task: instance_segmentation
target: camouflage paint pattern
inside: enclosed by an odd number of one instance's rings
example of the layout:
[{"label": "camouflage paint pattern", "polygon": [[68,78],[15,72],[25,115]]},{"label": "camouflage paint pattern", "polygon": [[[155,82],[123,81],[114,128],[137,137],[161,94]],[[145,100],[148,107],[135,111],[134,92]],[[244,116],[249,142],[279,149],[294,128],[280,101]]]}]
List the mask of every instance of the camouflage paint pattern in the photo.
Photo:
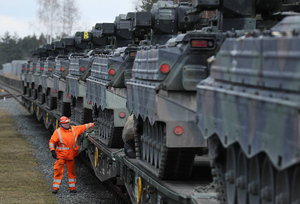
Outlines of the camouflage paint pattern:
[{"label": "camouflage paint pattern", "polygon": [[[53,75],[54,79],[54,89],[62,91],[64,91],[66,90],[59,86],[59,81],[61,80],[65,81],[67,75],[69,71],[69,66],[70,62],[67,56],[60,56],[62,57],[57,57],[55,61],[56,62],[55,67],[56,67],[55,71]],[[61,70],[63,69],[64,71]]]},{"label": "camouflage paint pattern", "polygon": [[27,80],[28,78],[27,82],[30,84],[34,82],[34,78],[33,76],[36,70],[36,63],[35,61],[31,61],[29,64],[29,69],[30,69],[27,76],[28,76]]},{"label": "camouflage paint pattern", "polygon": [[[110,54],[106,55],[103,54],[95,57],[94,61],[92,66],[91,75],[87,80],[87,99],[91,101],[94,106],[102,110],[107,109],[114,109],[114,127],[123,127],[129,114],[126,105],[125,74],[130,75],[133,62],[136,51],[136,48],[130,47],[124,47],[122,48],[118,48]],[[120,112],[124,112],[126,116],[124,118],[120,118],[119,115]],[[112,75],[108,73],[113,69],[116,74]]]},{"label": "camouflage paint pattern", "polygon": [[[51,89],[54,88],[53,83],[53,74],[55,71],[55,58],[51,57],[49,57],[45,60],[44,64],[44,68],[43,72],[41,76],[42,82],[42,86],[44,89],[51,88]],[[51,79],[48,78],[50,77]]]},{"label": "camouflage paint pattern", "polygon": [[[90,74],[91,66],[93,61],[93,57],[82,54],[71,54],[70,57],[69,73],[66,77],[67,85],[67,92],[71,94],[71,96],[73,96],[77,98],[80,97],[86,98],[86,86],[85,82],[88,77]],[[81,71],[82,66],[84,69],[84,71]]]},{"label": "camouflage paint pattern", "polygon": [[[70,103],[71,101],[71,97],[67,97],[68,95],[67,90],[66,77],[69,72],[69,64],[70,64],[69,60],[67,56],[56,57],[56,67],[55,71],[53,75],[54,83],[54,88],[58,93],[59,97],[60,96],[62,97],[60,99],[64,102]],[[63,67],[64,71],[61,70]]]},{"label": "camouflage paint pattern", "polygon": [[202,133],[206,139],[216,134],[224,146],[227,147],[234,143],[239,143],[244,152],[249,158],[262,152],[266,153],[274,165],[278,169],[284,169],[296,163],[300,163],[300,133],[299,129],[300,125],[299,115],[300,83],[299,79],[300,75],[299,48],[300,44],[300,40],[299,36],[275,36],[261,35],[257,37],[243,37],[236,39],[226,39],[219,52],[217,53],[215,61],[211,65],[211,76],[200,83],[197,87],[197,105],[198,125]]},{"label": "camouflage paint pattern", "polygon": [[38,59],[37,63],[36,64],[36,72],[34,74],[34,82],[36,87],[34,88],[38,88],[37,87],[42,85],[42,82],[40,76],[43,72],[43,70],[41,70],[41,68],[44,69],[44,60],[42,59]]},{"label": "camouflage paint pattern", "polygon": [[[105,109],[110,102],[106,100],[106,91],[107,87],[121,88],[125,89],[125,75],[130,78],[131,69],[133,64],[134,56],[130,57],[130,53],[136,53],[136,48],[122,47],[124,48],[119,48],[113,51],[113,53],[108,55],[100,55],[95,57],[92,67],[91,72],[91,76],[87,80],[87,84],[88,88],[87,91],[87,98],[92,101],[93,105],[95,105],[103,110]],[[113,70],[110,69],[113,69],[115,73],[113,76],[108,73]]]},{"label": "camouflage paint pattern", "polygon": [[[152,126],[157,121],[161,121],[166,123],[166,127],[167,147],[202,147],[206,145],[206,142],[199,131],[195,122],[196,118],[196,84],[202,79],[208,77],[208,71],[206,68],[206,59],[215,53],[215,51],[224,38],[222,34],[208,34],[197,32],[192,32],[188,34],[183,34],[174,39],[170,39],[165,46],[155,46],[142,50],[138,51],[132,70],[132,79],[127,82],[127,107],[130,113],[133,113],[136,117],[140,116],[145,122],[147,118]],[[209,41],[214,43],[210,47],[204,47],[192,48],[190,44],[192,40]],[[185,130],[183,134],[179,136],[175,135],[174,128],[179,125]],[[163,73],[160,69],[162,65],[169,67],[169,72]]]}]

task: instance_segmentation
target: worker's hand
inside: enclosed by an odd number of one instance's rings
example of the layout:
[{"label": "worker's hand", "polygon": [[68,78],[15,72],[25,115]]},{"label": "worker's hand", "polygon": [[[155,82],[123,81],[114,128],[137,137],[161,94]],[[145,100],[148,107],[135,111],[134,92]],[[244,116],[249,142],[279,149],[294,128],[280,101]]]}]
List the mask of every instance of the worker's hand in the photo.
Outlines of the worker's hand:
[{"label": "worker's hand", "polygon": [[53,158],[56,159],[57,159],[57,155],[54,149],[53,151],[52,149],[51,153]]}]

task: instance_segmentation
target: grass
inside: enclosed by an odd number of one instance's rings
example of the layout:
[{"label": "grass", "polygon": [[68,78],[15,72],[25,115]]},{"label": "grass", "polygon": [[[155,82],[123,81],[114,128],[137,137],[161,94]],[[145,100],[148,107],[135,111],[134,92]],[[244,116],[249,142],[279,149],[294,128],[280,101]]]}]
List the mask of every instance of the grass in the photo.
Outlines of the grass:
[{"label": "grass", "polygon": [[33,147],[29,144],[25,138],[20,135],[16,130],[14,121],[4,110],[0,109],[0,159],[0,203],[24,203],[29,204],[36,203],[40,204],[47,203],[47,204],[58,203],[51,192],[51,186],[42,178],[42,174],[36,170],[38,165],[35,159]]}]

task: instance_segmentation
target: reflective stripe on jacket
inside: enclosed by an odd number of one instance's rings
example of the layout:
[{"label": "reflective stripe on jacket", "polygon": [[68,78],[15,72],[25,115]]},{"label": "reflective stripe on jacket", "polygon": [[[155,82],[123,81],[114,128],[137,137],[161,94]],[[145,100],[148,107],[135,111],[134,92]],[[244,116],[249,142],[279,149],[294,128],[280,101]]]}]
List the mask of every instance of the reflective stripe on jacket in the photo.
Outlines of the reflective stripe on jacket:
[{"label": "reflective stripe on jacket", "polygon": [[49,142],[49,145],[50,151],[55,150],[55,146],[56,147],[56,151],[57,157],[66,160],[73,160],[78,154],[78,150],[79,146],[76,143],[79,135],[86,130],[94,126],[94,123],[90,123],[86,124],[77,126],[71,126],[71,128],[67,130],[61,127],[55,130]]}]

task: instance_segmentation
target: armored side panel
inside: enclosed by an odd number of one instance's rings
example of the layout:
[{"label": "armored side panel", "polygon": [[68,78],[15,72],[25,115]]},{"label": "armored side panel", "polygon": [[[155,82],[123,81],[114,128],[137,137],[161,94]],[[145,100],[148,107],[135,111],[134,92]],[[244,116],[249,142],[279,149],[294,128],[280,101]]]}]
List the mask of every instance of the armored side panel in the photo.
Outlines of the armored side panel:
[{"label": "armored side panel", "polygon": [[68,56],[57,56],[55,60],[56,64],[56,68],[54,74],[53,73],[54,81],[54,88],[55,90],[66,91],[66,87],[63,87],[65,88],[59,86],[59,80],[64,80],[64,82],[69,71],[69,66],[70,62],[69,61]]},{"label": "armored side panel", "polygon": [[63,54],[65,55],[69,55],[68,54],[75,51],[75,42],[74,37],[66,37],[62,39],[61,40],[63,44],[64,50]]},{"label": "armored side panel", "polygon": [[181,3],[177,8],[177,12],[176,10],[177,16],[177,20],[178,24],[177,27],[179,31],[185,32],[189,30],[193,30],[195,25],[199,19],[199,14],[191,14],[187,15],[187,13],[191,8],[191,6],[187,3]]},{"label": "armored side panel", "polygon": [[[208,139],[213,168],[216,173],[216,180],[221,192],[220,196],[229,203],[237,199],[242,199],[249,197],[250,203],[259,203],[274,202],[280,200],[284,203],[292,203],[300,197],[295,192],[295,188],[298,188],[295,180],[289,180],[289,176],[294,175],[293,179],[300,178],[297,172],[300,162],[299,154],[300,150],[299,114],[300,84],[299,51],[300,39],[298,34],[287,36],[286,32],[276,32],[263,35],[245,37],[236,39],[230,38],[225,41],[211,66],[211,76],[197,85],[197,105],[198,125],[204,137]],[[274,27],[280,31],[280,25],[286,26],[288,24],[284,23]],[[249,186],[249,191],[245,190],[244,185]],[[295,19],[291,18],[291,26]],[[283,184],[283,188],[278,186]]]},{"label": "armored side panel", "polygon": [[177,25],[171,22],[175,22],[176,20],[176,9],[177,8],[169,6],[171,7],[164,7],[156,10],[152,10],[152,14],[155,20],[154,24],[155,24],[153,31],[158,34],[173,33],[177,33]]},{"label": "armored side panel", "polygon": [[29,75],[30,69],[30,61],[28,61],[28,62],[24,64],[23,77],[24,78],[23,85],[24,86],[23,89],[24,96],[23,94],[22,100],[25,106],[28,108],[30,107],[30,103],[31,89],[29,81],[31,77],[31,75]]},{"label": "armored side panel", "polygon": [[53,75],[55,71],[55,64],[56,66],[55,58],[53,57],[48,57],[45,62],[44,64],[44,68],[43,73],[41,76],[42,84],[42,86],[45,91],[45,98],[46,108],[48,108],[51,110],[56,109],[57,92],[54,88],[54,82]]},{"label": "armored side panel", "polygon": [[44,68],[44,61],[41,59],[40,58],[37,62],[36,67],[36,71],[34,75],[35,86],[37,87],[38,86],[42,86],[42,82],[40,76],[43,72]]},{"label": "armored side panel", "polygon": [[55,72],[55,58],[52,57],[50,58],[51,57],[47,58],[45,62],[44,63],[44,68],[43,72],[41,76],[42,80],[42,86],[45,90],[46,89],[49,87],[53,87],[53,84],[49,84],[48,86],[47,82],[47,78],[50,77],[52,77],[54,72]]},{"label": "armored side panel", "polygon": [[32,61],[30,64],[30,69],[31,75],[29,83],[30,83],[31,91],[31,99],[35,100],[37,97],[37,90],[35,88],[35,77],[34,75],[36,71],[36,66],[37,62],[36,61]]},{"label": "armored side panel", "polygon": [[205,10],[210,10],[208,9],[214,10],[218,8],[219,8],[220,4],[220,0],[193,0],[192,3],[193,7],[195,8],[199,8]]},{"label": "armored side panel", "polygon": [[[165,179],[184,177],[189,177],[191,172],[196,148],[206,148],[206,142],[195,123],[196,117],[196,85],[201,79],[205,79],[208,75],[208,71],[206,65],[206,59],[215,53],[221,42],[223,41],[224,35],[220,34],[212,34],[192,32],[188,34],[183,34],[174,39],[170,39],[165,46],[154,47],[138,51],[132,70],[132,79],[127,82],[127,107],[131,113],[135,114],[136,119],[135,123],[136,127],[136,149],[138,149],[137,156],[142,165],[147,166],[155,175]],[[186,166],[185,170],[178,168],[175,173],[171,171],[177,164],[168,161],[175,158],[179,161],[186,161],[178,166]],[[185,156],[180,159],[180,151],[184,151]],[[158,143],[154,148],[148,145],[152,143]],[[161,159],[168,153],[167,159],[163,160]],[[154,168],[150,169],[148,163],[152,164]],[[150,150],[156,153],[153,155],[149,152]]]},{"label": "armored side panel", "polygon": [[149,12],[137,12],[133,14],[135,15],[133,25],[135,27],[150,27],[151,25],[151,13]]},{"label": "armored side panel", "polygon": [[102,30],[96,30],[96,29],[92,31],[92,42],[95,48],[96,47],[102,47],[104,48],[108,43],[108,37],[106,36],[102,36],[101,31]]},{"label": "armored side panel", "polygon": [[63,115],[68,117],[71,115],[70,108],[71,98],[69,94],[68,96],[67,90],[66,77],[69,72],[69,66],[70,62],[68,56],[57,56],[55,62],[56,60],[56,67],[54,75],[53,73],[54,85],[54,89],[57,93],[57,112],[58,117],[63,116]]},{"label": "armored side panel", "polygon": [[127,46],[134,43],[134,37],[132,29],[133,29],[133,21],[131,20],[127,20],[121,13],[117,19],[116,17],[115,24],[115,29],[116,43],[116,47],[120,47]]},{"label": "armored side panel", "polygon": [[85,93],[80,91],[79,85],[79,81],[85,81],[88,76],[90,75],[90,71],[93,60],[93,58],[91,57],[86,56],[82,54],[73,54],[70,56],[70,60],[69,73],[66,78],[67,78],[68,88],[68,92],[73,96],[77,98],[77,97],[82,96],[80,97],[85,96]]},{"label": "armored side panel", "polygon": [[129,47],[117,48],[111,55],[102,55],[95,57],[91,75],[87,81],[87,96],[88,100],[91,100],[95,111],[96,112],[94,116],[97,121],[96,125],[97,129],[96,134],[101,142],[110,147],[122,147],[123,142],[120,134],[129,114],[126,105],[125,74],[131,75],[131,70],[136,52],[137,48]]},{"label": "armored side panel", "polygon": [[103,23],[102,26],[101,34],[104,35],[108,35],[106,36],[112,35],[114,34],[115,28],[114,23]]},{"label": "armored side panel", "polygon": [[207,139],[216,133],[219,137],[222,144],[227,147],[236,142],[238,142],[245,153],[247,153],[247,157],[252,157],[261,152],[265,152],[277,169],[284,169],[300,161],[293,153],[300,150],[299,146],[295,146],[295,141],[300,141],[298,127],[298,118],[298,114],[300,83],[296,78],[298,71],[297,61],[295,57],[298,54],[297,47],[300,41],[298,36],[290,38],[286,37],[277,38],[264,36],[263,38],[247,38],[243,40],[227,39],[218,53],[216,57],[216,61],[211,65],[211,76],[198,85],[198,103],[199,127]]},{"label": "armored side panel", "polygon": [[90,71],[93,60],[93,56],[83,54],[75,53],[70,55],[69,73],[66,77],[67,90],[67,94],[70,94],[72,99],[71,108],[71,120],[77,124],[81,124],[89,122],[92,122],[92,107],[89,101],[86,100],[86,78],[90,75]]}]

